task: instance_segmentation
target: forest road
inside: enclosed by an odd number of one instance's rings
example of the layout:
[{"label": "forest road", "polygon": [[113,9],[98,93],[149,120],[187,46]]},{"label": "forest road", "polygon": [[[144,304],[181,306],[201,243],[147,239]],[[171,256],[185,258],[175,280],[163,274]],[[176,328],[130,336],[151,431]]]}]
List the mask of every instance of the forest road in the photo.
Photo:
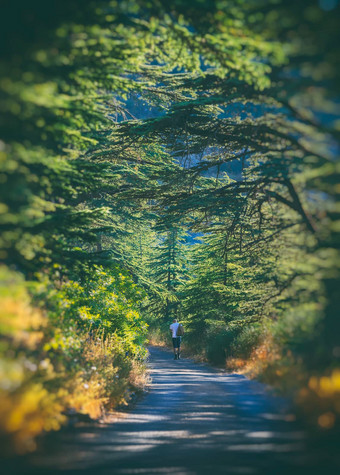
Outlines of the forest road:
[{"label": "forest road", "polygon": [[245,474],[258,475],[335,473],[330,467],[331,461],[320,451],[310,446],[305,433],[298,426],[289,410],[288,402],[269,393],[263,385],[239,375],[226,373],[203,364],[198,364],[188,358],[174,361],[171,351],[152,347],[149,362],[152,381],[150,390],[130,413],[113,423],[89,423],[61,431],[53,436],[54,443],[46,450],[30,455],[18,474],[94,474],[98,475],[161,474],[181,475],[212,474]]}]

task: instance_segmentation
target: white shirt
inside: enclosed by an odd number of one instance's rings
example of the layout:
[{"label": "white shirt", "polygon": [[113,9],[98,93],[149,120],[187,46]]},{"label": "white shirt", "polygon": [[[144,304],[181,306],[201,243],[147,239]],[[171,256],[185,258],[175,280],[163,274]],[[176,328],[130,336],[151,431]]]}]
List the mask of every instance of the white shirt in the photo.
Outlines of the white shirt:
[{"label": "white shirt", "polygon": [[176,323],[172,323],[170,326],[170,330],[172,331],[172,337],[175,338],[177,337],[177,330],[179,326],[179,324],[177,321]]}]

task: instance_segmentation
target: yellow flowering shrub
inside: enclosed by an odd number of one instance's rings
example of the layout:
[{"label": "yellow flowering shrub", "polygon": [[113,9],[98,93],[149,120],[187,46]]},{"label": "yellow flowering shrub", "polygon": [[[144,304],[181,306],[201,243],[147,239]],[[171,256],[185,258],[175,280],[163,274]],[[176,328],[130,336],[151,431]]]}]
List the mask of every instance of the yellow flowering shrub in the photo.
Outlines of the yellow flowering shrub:
[{"label": "yellow flowering shrub", "polygon": [[39,350],[44,337],[47,321],[41,310],[32,307],[23,279],[16,273],[10,271],[4,267],[0,267],[0,274],[1,287],[0,296],[0,329],[1,333],[0,360],[0,428],[2,432],[8,434],[7,440],[9,446],[2,449],[9,450],[13,446],[18,453],[35,448],[34,438],[39,432],[58,429],[65,418],[62,414],[63,406],[63,393],[61,389],[54,393],[50,393],[40,381],[47,369],[52,370],[42,358]]},{"label": "yellow flowering shrub", "polygon": [[313,424],[318,426],[323,429],[332,429],[340,419],[340,368],[336,368],[327,375],[309,377],[308,386],[301,389],[298,396],[298,402],[300,407],[304,414]]},{"label": "yellow flowering shrub", "polygon": [[13,451],[20,453],[36,449],[36,435],[51,430],[58,430],[67,419],[67,414],[76,412],[86,414],[95,419],[101,417],[105,411],[127,402],[131,391],[142,388],[145,384],[145,351],[142,346],[145,337],[146,325],[141,319],[135,307],[141,295],[129,277],[116,270],[110,274],[97,267],[84,285],[70,281],[58,286],[44,279],[28,285],[18,273],[1,266],[0,315],[0,414],[1,450],[7,453]]}]

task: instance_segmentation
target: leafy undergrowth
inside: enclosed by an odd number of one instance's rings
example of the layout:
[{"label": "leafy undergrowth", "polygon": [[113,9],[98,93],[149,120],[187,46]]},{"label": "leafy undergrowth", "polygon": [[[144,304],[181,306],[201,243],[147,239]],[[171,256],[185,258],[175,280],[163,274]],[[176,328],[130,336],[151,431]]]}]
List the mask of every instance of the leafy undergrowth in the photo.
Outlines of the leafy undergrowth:
[{"label": "leafy undergrowth", "polygon": [[338,433],[340,428],[340,368],[330,368],[314,372],[308,371],[305,362],[290,350],[285,351],[284,347],[276,342],[272,335],[266,334],[259,345],[254,348],[248,358],[241,358],[229,357],[226,361],[227,369],[239,372],[251,378],[255,378],[276,388],[281,394],[292,397],[295,402],[296,413],[312,432],[331,432]]},{"label": "leafy undergrowth", "polygon": [[171,343],[171,339],[169,329],[169,325],[160,325],[150,324],[148,330],[148,341],[150,345],[155,346],[166,347],[170,347]]},{"label": "leafy undergrowth", "polygon": [[250,360],[227,359],[227,367],[241,372],[249,377],[258,379],[274,387],[282,394],[292,396],[295,402],[297,414],[312,431],[333,431],[338,433],[340,422],[340,369],[336,368],[313,374],[308,373],[301,362],[296,361],[292,354],[282,355],[279,350],[266,341],[253,351]]},{"label": "leafy undergrowth", "polygon": [[[34,298],[20,274],[1,267],[1,287],[0,304],[2,310],[0,320],[0,415],[1,445],[3,453],[24,453],[35,449],[37,436],[42,433],[59,429],[67,420],[67,414],[78,413],[85,414],[95,419],[119,405],[127,404],[131,394],[144,389],[147,382],[145,371],[146,352],[143,346],[146,327],[133,307],[136,300],[134,284],[117,269],[108,274],[101,269],[96,270],[92,286],[90,278],[86,283],[86,288],[78,283],[67,282],[57,288],[50,284],[39,284]],[[33,300],[40,297],[43,292],[45,297],[43,309]]]}]

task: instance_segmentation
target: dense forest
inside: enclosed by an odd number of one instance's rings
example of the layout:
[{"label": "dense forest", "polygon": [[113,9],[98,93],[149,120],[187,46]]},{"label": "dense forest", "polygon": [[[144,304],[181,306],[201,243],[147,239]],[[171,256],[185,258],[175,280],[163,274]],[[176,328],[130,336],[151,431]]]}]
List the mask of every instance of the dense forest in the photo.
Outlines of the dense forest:
[{"label": "dense forest", "polygon": [[185,325],[185,351],[232,370],[241,369],[293,395],[298,409],[309,425],[325,432],[337,429],[340,413],[339,235],[340,231],[339,184],[339,67],[339,8],[337,0],[298,2],[290,0],[165,0],[29,1],[4,1],[1,20],[0,141],[1,224],[0,419],[2,448],[21,453],[34,449],[37,434],[60,428],[73,410],[97,418],[105,411],[125,403],[148,382],[145,367],[147,341],[166,342],[169,323],[176,317]]}]

